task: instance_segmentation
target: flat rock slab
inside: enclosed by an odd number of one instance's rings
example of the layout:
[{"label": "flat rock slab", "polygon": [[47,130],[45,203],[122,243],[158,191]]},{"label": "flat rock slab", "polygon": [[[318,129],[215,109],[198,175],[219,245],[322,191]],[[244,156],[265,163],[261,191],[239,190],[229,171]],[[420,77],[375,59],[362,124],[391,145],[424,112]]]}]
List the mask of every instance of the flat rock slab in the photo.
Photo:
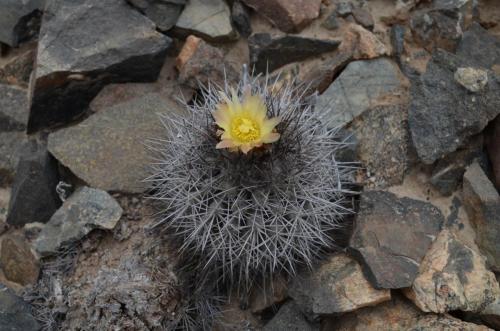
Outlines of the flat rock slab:
[{"label": "flat rock slab", "polygon": [[167,49],[171,43],[171,39],[157,32],[153,23],[122,0],[88,0],[76,2],[61,0],[54,0],[49,3],[44,16],[40,33],[34,78],[31,89],[31,105],[28,131],[33,132],[45,128],[65,124],[82,115],[86,110],[89,103],[97,94],[104,85],[111,83],[136,81],[143,82],[156,80],[166,54]]},{"label": "flat rock slab", "polygon": [[360,308],[377,304],[391,299],[390,290],[376,290],[372,286],[365,278],[362,272],[361,267],[355,260],[343,254],[339,254],[331,257],[310,275],[302,275],[297,277],[292,283],[289,288],[289,294],[294,300],[306,315],[320,315],[349,312]]},{"label": "flat rock slab", "polygon": [[31,314],[31,309],[30,305],[12,291],[2,284],[0,284],[0,324],[1,330],[10,331],[39,331],[41,327]]},{"label": "flat rock slab", "polygon": [[321,4],[321,0],[241,0],[247,5],[266,18],[273,24],[281,30],[285,32],[298,32],[311,23],[311,21],[319,16]]},{"label": "flat rock slab", "polygon": [[[334,127],[345,125],[367,110],[383,103],[388,104],[384,99],[392,98],[397,99],[402,96],[407,96],[407,81],[400,71],[396,64],[390,60],[385,58],[380,58],[367,61],[359,61],[351,62],[323,94],[318,97],[316,108],[321,112],[326,112],[326,120],[330,126]],[[390,103],[397,103],[398,101]]]},{"label": "flat rock slab", "polygon": [[180,111],[178,105],[169,99],[164,97],[159,93],[151,93],[118,104],[114,106],[102,109],[77,125],[62,129],[49,135],[48,144],[49,150],[59,161],[90,186],[108,191],[118,191],[132,193],[139,193],[145,191],[147,187],[143,181],[148,175],[147,168],[148,160],[153,160],[145,145],[148,139],[164,137],[164,128],[160,122],[159,114],[172,111]]},{"label": "flat rock slab", "polygon": [[408,296],[422,311],[427,312],[443,313],[456,310],[465,311],[480,312],[495,301],[500,295],[500,289],[494,274],[486,268],[485,259],[472,248],[464,244],[451,232],[447,230],[443,230],[434,243],[421,264],[419,273],[412,286],[412,290],[408,292]]},{"label": "flat rock slab", "polygon": [[255,68],[256,72],[261,73],[271,72],[278,68],[290,63],[299,61],[328,52],[336,50],[341,42],[337,40],[324,40],[290,35],[284,36],[273,36],[267,33],[258,33],[250,36],[248,40],[249,44],[251,67]]},{"label": "flat rock slab", "polygon": [[0,42],[4,43],[12,47],[16,47],[23,38],[30,34],[27,24],[36,11],[43,9],[44,0],[26,0],[22,1],[14,0],[5,0],[0,3]]},{"label": "flat rock slab", "polygon": [[463,178],[463,192],[462,196],[464,205],[470,220],[474,227],[476,232],[476,241],[482,253],[486,258],[490,268],[495,271],[500,272],[500,196],[495,188],[478,163],[474,162],[466,171]]},{"label": "flat rock slab", "polygon": [[192,34],[213,42],[221,42],[235,40],[238,36],[237,32],[233,29],[231,22],[231,12],[229,7],[224,0],[189,0],[176,23],[176,32],[186,35]]},{"label": "flat rock slab", "polygon": [[292,301],[284,304],[280,309],[276,315],[264,326],[263,331],[319,331],[319,326],[311,325],[305,318],[298,309],[295,303]]},{"label": "flat rock slab", "polygon": [[45,256],[57,253],[58,249],[63,245],[77,241],[81,239],[94,229],[112,230],[119,220],[123,212],[119,204],[107,193],[100,190],[87,187],[82,187],[72,194],[54,214],[49,221],[42,229],[38,237],[34,243],[34,247],[40,255]]},{"label": "flat rock slab", "polygon": [[363,265],[365,274],[375,288],[382,289],[392,289],[403,288],[411,286],[418,272],[421,261],[440,231],[444,218],[439,209],[429,203],[408,198],[399,198],[394,194],[383,191],[367,191],[362,194],[358,213],[356,218],[354,231],[350,240],[349,249]]}]

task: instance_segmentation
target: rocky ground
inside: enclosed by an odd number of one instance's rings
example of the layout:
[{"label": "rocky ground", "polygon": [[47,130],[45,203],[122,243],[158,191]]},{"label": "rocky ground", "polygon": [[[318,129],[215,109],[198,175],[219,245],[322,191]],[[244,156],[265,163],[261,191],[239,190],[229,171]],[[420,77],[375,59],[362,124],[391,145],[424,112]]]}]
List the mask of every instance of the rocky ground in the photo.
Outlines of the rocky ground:
[{"label": "rocky ground", "polygon": [[181,276],[176,273],[176,255],[163,240],[145,230],[154,221],[154,209],[144,196],[149,154],[144,145],[146,139],[163,135],[158,113],[184,111],[177,98],[190,102],[197,93],[198,83],[236,81],[243,64],[248,63],[257,72],[281,72],[282,78],[308,82],[319,94],[317,106],[331,108],[329,121],[351,135],[352,146],[344,152],[361,163],[357,180],[362,190],[355,219],[346,221],[345,248],[333,253],[312,271],[302,271],[292,279],[277,277],[270,291],[253,293],[247,305],[231,299],[214,330],[358,330],[362,331],[421,330],[500,330],[500,3],[496,0],[99,0],[28,0],[0,2],[0,330],[163,330],[176,323],[182,301]]}]

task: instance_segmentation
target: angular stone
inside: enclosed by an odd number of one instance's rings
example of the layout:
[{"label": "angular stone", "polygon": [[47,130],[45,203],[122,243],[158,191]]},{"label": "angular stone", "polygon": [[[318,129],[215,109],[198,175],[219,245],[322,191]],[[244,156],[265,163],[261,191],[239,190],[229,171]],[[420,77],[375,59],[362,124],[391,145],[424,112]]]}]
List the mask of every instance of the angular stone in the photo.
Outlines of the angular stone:
[{"label": "angular stone", "polygon": [[360,266],[356,261],[344,254],[338,254],[331,257],[310,275],[300,275],[293,281],[289,287],[289,294],[294,300],[300,309],[305,315],[310,316],[349,312],[363,307],[375,305],[391,299],[390,290],[377,290],[365,279]]},{"label": "angular stone", "polygon": [[256,72],[260,73],[271,72],[278,68],[290,63],[299,61],[328,52],[333,51],[338,48],[340,41],[336,40],[325,40],[301,37],[292,35],[280,36],[273,36],[267,33],[258,33],[250,36],[248,40],[250,52],[250,59],[251,67],[255,68]]},{"label": "angular stone", "polygon": [[342,43],[340,49],[351,52],[354,59],[360,60],[361,59],[371,59],[391,54],[382,41],[378,39],[376,35],[357,24],[353,23],[347,23],[344,31]]},{"label": "angular stone", "polygon": [[477,67],[481,67],[492,70],[495,65],[500,65],[500,38],[491,34],[477,23],[473,23],[470,28],[466,31],[457,47],[456,53],[459,57],[467,59],[470,63],[471,66]]},{"label": "angular stone", "polygon": [[339,25],[339,20],[335,12],[333,12],[322,22],[321,26],[329,30],[335,30],[339,28],[340,24]]},{"label": "angular stone", "polygon": [[371,31],[374,29],[374,25],[375,25],[373,18],[370,12],[364,9],[360,8],[355,8],[352,12],[353,18],[354,16],[355,21],[365,28]]},{"label": "angular stone", "polygon": [[284,32],[298,32],[308,25],[313,20],[319,16],[321,0],[241,0],[247,5],[252,8],[267,19],[274,25]]},{"label": "angular stone", "polygon": [[[412,97],[409,115],[409,123],[413,141],[419,157],[425,164],[431,164],[435,161],[454,151],[465,143],[469,137],[481,132],[488,123],[500,113],[500,83],[494,79],[488,79],[488,85],[482,90],[474,94],[455,81],[454,74],[458,68],[470,66],[470,60],[461,58],[441,50],[437,50],[428,65],[427,70],[419,79],[413,82],[411,90]],[[490,71],[487,75],[493,75]]]},{"label": "angular stone", "polygon": [[232,20],[239,33],[244,37],[251,36],[252,30],[250,19],[250,14],[249,10],[246,6],[241,3],[243,2],[236,0],[238,1],[234,1],[232,8]]},{"label": "angular stone", "polygon": [[40,12],[43,8],[45,1],[43,0],[26,0],[24,1],[9,0],[1,2],[0,6],[0,41],[12,47],[17,47],[19,43],[30,36],[34,33],[30,28],[29,22],[33,19],[39,17]]},{"label": "angular stone", "polygon": [[87,187],[82,187],[71,195],[56,212],[42,230],[34,243],[34,247],[38,253],[44,256],[55,254],[62,245],[75,242],[81,239],[94,229],[112,230],[120,219],[123,211],[119,204],[107,193],[103,191]]},{"label": "angular stone", "polygon": [[410,287],[417,275],[420,264],[430,246],[440,231],[444,218],[439,209],[429,203],[404,197],[400,198],[391,193],[382,191],[367,191],[362,194],[358,213],[356,218],[354,231],[351,237],[349,246],[350,250],[363,265],[365,274],[375,288],[379,289],[388,288],[392,289]]},{"label": "angular stone", "polygon": [[359,61],[351,62],[325,92],[319,96],[316,106],[317,109],[329,112],[327,117],[328,125],[333,127],[345,125],[364,112],[381,104],[388,104],[384,99],[392,98],[395,99],[402,97],[406,98],[407,92],[407,81],[400,71],[396,64],[390,60],[385,58],[381,58],[368,61]]},{"label": "angular stone", "polygon": [[117,0],[102,1],[98,0],[88,0],[77,2],[55,0],[50,2],[45,13],[40,34],[34,79],[31,88],[31,107],[28,131],[33,132],[45,128],[65,124],[83,115],[89,103],[98,93],[103,86],[110,83],[127,82],[143,82],[156,80],[166,54],[167,49],[171,43],[171,39],[157,32],[153,23],[128,5],[125,1]]},{"label": "angular stone", "polygon": [[498,190],[500,190],[500,116],[498,116],[493,122],[489,133],[486,140],[486,145],[493,172],[493,174],[495,181],[495,185]]},{"label": "angular stone", "polygon": [[145,145],[148,139],[163,137],[164,128],[161,124],[159,114],[166,112],[182,112],[175,102],[159,93],[150,93],[115,105],[110,107],[106,107],[77,125],[62,129],[49,135],[48,149],[61,163],[67,167],[78,177],[85,181],[89,186],[108,191],[118,191],[132,193],[143,192],[147,187],[143,180],[148,176],[147,167],[147,161],[150,155]]},{"label": "angular stone", "polygon": [[[11,131],[25,131],[29,115],[28,104],[27,91],[23,89],[4,84],[0,84],[0,132]],[[1,140],[0,144],[2,144]]]},{"label": "angular stone", "polygon": [[22,148],[20,159],[17,168],[11,192],[7,222],[11,225],[20,227],[28,223],[37,222],[46,223],[61,204],[56,191],[56,187],[59,181],[59,177],[56,160],[47,152],[46,142],[32,139]]},{"label": "angular stone", "polygon": [[439,235],[426,255],[420,267],[419,273],[412,286],[412,290],[408,292],[408,296],[422,311],[427,312],[443,313],[456,310],[465,311],[480,312],[493,302],[500,294],[500,290],[494,274],[486,269],[485,260],[477,251],[461,242],[450,230],[443,230]]},{"label": "angular stone", "polygon": [[263,331],[319,331],[319,327],[312,325],[308,322],[297,308],[295,303],[292,301],[283,305],[275,316],[264,326]]},{"label": "angular stone", "polygon": [[29,244],[19,237],[9,236],[2,239],[0,253],[0,263],[4,274],[8,280],[24,285],[35,284],[38,279],[40,268],[38,260],[31,250]]},{"label": "angular stone", "polygon": [[280,276],[276,276],[271,282],[266,282],[265,286],[261,287],[254,288],[250,296],[249,301],[249,306],[252,313],[262,313],[266,309],[270,307],[286,300],[288,296],[287,289],[287,282],[284,278]]},{"label": "angular stone", "polygon": [[179,0],[171,2],[167,0],[127,0],[129,3],[137,8],[146,16],[152,21],[156,24],[157,28],[161,31],[167,31],[174,27],[182,11],[183,6],[188,0]]},{"label": "angular stone", "polygon": [[487,85],[488,81],[488,73],[484,70],[471,67],[467,67],[465,68],[458,68],[454,75],[455,80],[468,90],[472,92],[478,92],[482,90]]},{"label": "angular stone", "polygon": [[41,327],[31,314],[31,307],[22,298],[17,296],[9,289],[0,283],[0,326],[1,330],[10,331],[39,331]]},{"label": "angular stone", "polygon": [[27,141],[27,137],[24,132],[16,131],[10,132],[0,132],[0,186],[10,186],[14,180],[16,169],[18,165],[20,157],[22,153],[22,148]]},{"label": "angular stone", "polygon": [[336,13],[341,17],[345,17],[353,13],[353,6],[351,2],[344,1],[340,1],[336,6]]},{"label": "angular stone", "polygon": [[231,25],[231,12],[229,7],[224,0],[190,0],[186,5],[179,18],[176,24],[176,31],[186,36],[192,34],[213,42],[220,42],[229,41],[237,39],[238,35]]},{"label": "angular stone", "polygon": [[32,43],[27,47],[11,51],[11,54],[4,64],[0,66],[0,82],[20,86],[27,88],[33,67],[36,51],[36,44]]},{"label": "angular stone", "polygon": [[495,271],[500,272],[500,196],[478,163],[474,162],[467,170],[464,175],[463,182],[463,193],[462,191],[463,202],[470,220],[474,227],[476,232],[476,241],[482,253],[486,258],[490,268]]}]

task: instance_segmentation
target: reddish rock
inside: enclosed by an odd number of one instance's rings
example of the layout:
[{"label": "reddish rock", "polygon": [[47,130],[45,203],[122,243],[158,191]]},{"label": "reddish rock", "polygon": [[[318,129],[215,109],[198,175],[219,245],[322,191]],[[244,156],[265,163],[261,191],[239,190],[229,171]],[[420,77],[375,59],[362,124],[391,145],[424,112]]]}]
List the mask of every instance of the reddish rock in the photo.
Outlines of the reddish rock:
[{"label": "reddish rock", "polygon": [[243,0],[244,3],[255,10],[284,32],[297,32],[301,30],[306,26],[314,19],[318,17],[321,3],[321,0]]},{"label": "reddish rock", "polygon": [[7,279],[22,285],[35,284],[38,278],[40,269],[38,260],[31,251],[27,243],[23,239],[11,236],[3,239],[1,246],[0,263]]},{"label": "reddish rock", "polygon": [[492,122],[491,130],[486,143],[488,153],[491,163],[495,180],[495,184],[496,188],[500,190],[500,115]]}]

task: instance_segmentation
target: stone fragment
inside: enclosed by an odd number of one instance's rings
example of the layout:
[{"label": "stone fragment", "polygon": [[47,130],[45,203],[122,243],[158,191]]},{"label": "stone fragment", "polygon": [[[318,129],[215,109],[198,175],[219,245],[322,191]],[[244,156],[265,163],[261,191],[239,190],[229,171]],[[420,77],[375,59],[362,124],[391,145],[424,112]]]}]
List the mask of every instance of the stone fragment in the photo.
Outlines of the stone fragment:
[{"label": "stone fragment", "polygon": [[0,259],[0,264],[4,274],[8,280],[24,285],[35,284],[38,279],[40,268],[38,260],[31,250],[29,244],[19,237],[7,236],[1,240]]},{"label": "stone fragment", "polygon": [[178,33],[186,36],[192,34],[213,42],[220,42],[229,41],[237,39],[238,35],[231,25],[231,12],[229,7],[224,0],[189,0],[176,23],[176,29]]},{"label": "stone fragment", "polygon": [[359,61],[351,62],[325,92],[318,97],[316,108],[322,110],[329,110],[328,119],[328,124],[333,127],[345,125],[364,112],[381,104],[388,104],[384,99],[391,98],[396,99],[407,95],[407,81],[404,77],[395,63],[388,59],[383,58],[366,61]]},{"label": "stone fragment", "polygon": [[355,228],[350,240],[349,249],[363,265],[365,275],[375,288],[379,289],[390,288],[394,289],[409,287],[417,275],[420,264],[430,246],[440,231],[445,218],[438,209],[429,203],[404,197],[400,198],[391,193],[383,191],[367,191],[362,194],[358,213],[355,222]]},{"label": "stone fragment", "polygon": [[488,154],[491,164],[495,181],[495,185],[498,190],[500,190],[500,116],[496,116],[498,117],[493,121],[491,125],[491,129],[487,137],[486,142],[486,146]]},{"label": "stone fragment", "polygon": [[470,28],[466,31],[457,47],[456,53],[459,57],[467,59],[471,66],[476,67],[480,67],[493,70],[495,65],[500,65],[500,38],[491,34],[477,23],[473,23]]},{"label": "stone fragment", "polygon": [[375,24],[372,16],[370,12],[364,9],[360,8],[355,8],[352,12],[353,18],[354,16],[355,21],[365,28],[371,31],[373,31]]},{"label": "stone fragment", "polygon": [[443,230],[439,235],[426,255],[420,266],[419,274],[413,283],[411,291],[408,291],[408,296],[423,312],[443,313],[456,310],[465,311],[480,312],[493,302],[500,294],[500,290],[494,274],[486,269],[485,260],[477,251],[461,242],[450,230]]},{"label": "stone fragment", "polygon": [[19,296],[15,295],[13,291],[9,289],[4,285],[0,283],[0,329],[7,331],[40,331],[40,326],[31,313],[31,307]]},{"label": "stone fragment", "polygon": [[0,2],[0,42],[4,43],[12,47],[17,47],[19,43],[27,39],[37,32],[36,23],[32,21],[40,18],[40,12],[43,8],[45,0],[28,0],[22,1],[9,0]]},{"label": "stone fragment", "polygon": [[341,42],[337,40],[326,40],[300,37],[291,35],[281,36],[273,36],[267,33],[257,33],[249,37],[250,61],[251,67],[255,67],[256,72],[260,73],[271,72],[278,68],[290,63],[299,61],[328,52],[336,50]]},{"label": "stone fragment", "polygon": [[487,85],[480,92],[472,93],[455,81],[454,74],[458,68],[469,66],[470,60],[461,58],[442,50],[437,50],[428,64],[426,72],[413,82],[411,90],[411,104],[409,114],[409,123],[413,142],[419,157],[425,164],[431,164],[449,153],[454,151],[461,146],[472,136],[482,131],[486,125],[500,113],[500,82],[489,78]]},{"label": "stone fragment", "polygon": [[478,163],[474,162],[467,170],[464,175],[462,196],[464,205],[470,220],[474,227],[476,232],[476,242],[480,249],[482,254],[486,257],[489,267],[496,272],[500,272],[500,196]]},{"label": "stone fragment", "polygon": [[32,42],[28,47],[12,50],[9,57],[7,58],[5,63],[0,66],[0,83],[5,83],[13,85],[17,85],[27,89],[33,67],[36,51],[36,44]]},{"label": "stone fragment", "polygon": [[391,27],[390,34],[391,43],[393,51],[393,55],[399,63],[400,61],[401,63],[401,58],[403,54],[404,50],[404,46],[405,28],[404,26],[397,24],[396,24]]},{"label": "stone fragment", "polygon": [[42,230],[34,243],[34,247],[38,253],[44,256],[55,254],[62,245],[75,242],[81,239],[94,229],[112,230],[120,219],[123,211],[119,204],[107,193],[100,190],[87,187],[82,187],[73,193],[54,214]]},{"label": "stone fragment", "polygon": [[387,55],[389,55],[389,51],[382,41],[379,40],[374,34],[357,24],[349,23],[345,28],[342,42],[341,49],[352,52],[353,59],[371,59]]},{"label": "stone fragment", "polygon": [[353,6],[351,2],[341,1],[343,2],[339,2],[336,7],[336,13],[341,17],[345,17],[353,13]]},{"label": "stone fragment", "polygon": [[491,327],[495,330],[499,330],[500,328],[500,296],[497,300],[488,306],[482,311],[480,316],[481,318],[485,323],[487,325]]},{"label": "stone fragment", "polygon": [[[29,114],[27,92],[26,90],[9,85],[1,84],[0,82],[0,132],[13,131],[25,131]],[[1,140],[0,144],[2,144]]]},{"label": "stone fragment", "polygon": [[183,6],[188,0],[176,0],[172,1],[166,0],[127,0],[130,4],[137,8],[147,17],[154,22],[159,30],[164,32],[169,30],[174,27],[182,11]]},{"label": "stone fragment", "polygon": [[313,20],[319,16],[321,0],[241,0],[247,5],[252,8],[267,19],[274,25],[284,32],[298,32],[308,25]]},{"label": "stone fragment", "polygon": [[18,165],[20,156],[22,152],[22,146],[27,142],[27,137],[24,132],[16,131],[9,132],[0,132],[0,186],[10,186],[14,180],[16,169]]},{"label": "stone fragment", "polygon": [[287,288],[287,281],[283,277],[277,276],[270,282],[266,282],[265,286],[263,287],[254,288],[250,296],[249,302],[249,306],[252,313],[261,313],[266,309],[270,307],[286,300],[288,296]]},{"label": "stone fragment", "polygon": [[143,181],[148,175],[145,161],[151,156],[145,145],[148,139],[162,137],[165,129],[161,124],[159,114],[166,112],[181,112],[179,106],[169,98],[164,96],[160,93],[150,93],[103,109],[77,125],[62,129],[49,135],[48,142],[48,147],[51,153],[65,166],[90,186],[108,191],[118,191],[132,193],[140,193],[146,189],[146,185]]},{"label": "stone fragment", "polygon": [[291,301],[284,304],[280,309],[276,315],[264,326],[263,331],[319,331],[319,327],[309,323],[297,308],[295,303]]},{"label": "stone fragment", "polygon": [[339,21],[335,12],[334,12],[327,16],[327,18],[322,22],[321,26],[329,30],[334,30],[338,29],[340,25],[339,22]]},{"label": "stone fragment", "polygon": [[454,75],[455,80],[468,90],[472,92],[478,92],[482,90],[487,85],[488,81],[488,75],[487,71],[470,67],[464,68],[458,68]]},{"label": "stone fragment", "polygon": [[252,29],[250,19],[250,14],[249,10],[241,1],[237,0],[238,1],[234,1],[232,8],[232,21],[238,31],[243,37],[247,37],[251,35]]},{"label": "stone fragment", "polygon": [[31,105],[28,132],[34,132],[44,128],[63,125],[83,115],[91,101],[106,84],[132,81],[143,82],[156,80],[171,40],[155,30],[154,24],[122,0],[111,0],[107,1],[93,0],[77,1],[53,0],[48,3],[41,28],[36,64],[31,90]]},{"label": "stone fragment", "polygon": [[363,307],[375,305],[391,299],[391,295],[389,290],[377,290],[365,279],[360,266],[356,261],[344,254],[338,254],[331,257],[316,270],[312,274],[306,275],[299,275],[291,284],[289,288],[289,294],[303,313],[308,316],[313,316],[349,312]]},{"label": "stone fragment", "polygon": [[46,142],[32,139],[23,146],[12,187],[7,220],[6,222],[19,228],[25,224],[35,222],[47,222],[60,205],[60,201],[56,191],[56,187],[59,181],[59,177],[56,160],[47,152]]}]

